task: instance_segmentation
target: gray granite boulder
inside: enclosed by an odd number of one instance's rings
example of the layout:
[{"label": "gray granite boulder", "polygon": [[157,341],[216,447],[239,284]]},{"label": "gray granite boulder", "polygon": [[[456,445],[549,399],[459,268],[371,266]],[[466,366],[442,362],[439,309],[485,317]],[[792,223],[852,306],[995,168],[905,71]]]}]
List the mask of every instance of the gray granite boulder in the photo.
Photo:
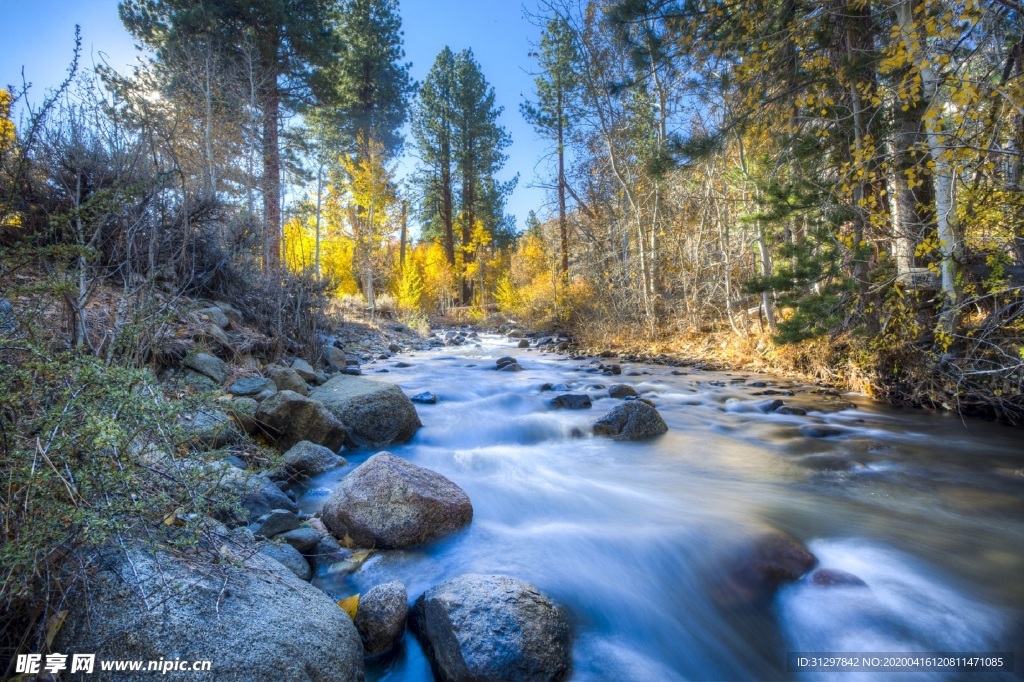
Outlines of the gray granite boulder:
[{"label": "gray granite boulder", "polygon": [[593,432],[597,435],[605,435],[610,436],[617,440],[641,440],[653,437],[667,432],[668,428],[658,411],[653,406],[642,400],[632,400],[620,404],[593,424]]},{"label": "gray granite boulder", "polygon": [[[259,679],[298,682],[363,681],[363,648],[357,630],[346,614],[323,592],[298,578],[278,562],[260,554],[243,553],[216,564],[205,561],[192,565],[166,555],[130,548],[130,561],[118,552],[98,560],[87,591],[73,588],[64,604],[69,613],[54,643],[54,650],[65,654],[86,653],[103,660],[211,660],[212,670],[187,673],[188,679],[200,682],[252,682]],[[107,681],[127,679],[123,673],[101,672],[98,665],[89,679]]]},{"label": "gray granite boulder", "polygon": [[610,386],[608,390],[610,397],[620,399],[628,397],[633,397],[638,395],[636,390],[631,386],[627,384],[615,384]]},{"label": "gray granite boulder", "polygon": [[228,392],[236,396],[245,396],[252,397],[260,394],[266,391],[276,392],[278,389],[277,385],[271,379],[263,377],[254,377],[236,380],[229,388]]},{"label": "gray granite boulder", "polygon": [[342,480],[325,505],[321,515],[322,522],[338,538],[349,537],[355,546],[387,549],[409,547],[424,544],[462,528],[472,521],[473,509],[467,494],[454,483],[440,474],[417,466],[385,451],[371,457]]},{"label": "gray granite boulder", "polygon": [[413,625],[430,660],[437,678],[455,682],[468,682],[480,680],[511,682],[552,681],[567,678],[571,664],[571,633],[567,621],[551,602],[532,585],[509,576],[466,574],[427,590],[416,602],[412,613]]},{"label": "gray granite boulder", "polygon": [[277,445],[282,450],[287,451],[301,441],[306,440],[326,447],[333,451],[341,450],[346,440],[346,428],[321,402],[311,399],[289,390],[281,390],[263,401],[260,405],[256,415],[257,419],[274,431],[277,436]]},{"label": "gray granite boulder", "polygon": [[282,464],[291,480],[301,480],[319,475],[333,468],[346,465],[347,461],[328,448],[306,440],[301,440],[285,452],[282,459]]},{"label": "gray granite boulder", "polygon": [[312,570],[308,561],[299,551],[289,544],[273,542],[263,542],[258,545],[258,552],[279,562],[301,580],[308,581],[312,579]]},{"label": "gray granite boulder", "polygon": [[392,581],[374,587],[360,597],[354,622],[362,640],[366,654],[375,654],[389,650],[399,641],[403,634],[409,608],[407,592],[403,584],[398,581]]},{"label": "gray granite boulder", "polygon": [[272,365],[266,368],[266,374],[274,383],[278,390],[285,390],[292,391],[304,396],[308,395],[309,390],[307,384],[297,372],[291,368]]},{"label": "gray granite boulder", "polygon": [[311,392],[310,397],[323,403],[327,409],[346,426],[350,443],[356,447],[377,448],[396,443],[407,443],[422,424],[411,401],[397,385],[339,374]]},{"label": "gray granite boulder", "polygon": [[197,353],[186,356],[184,363],[185,366],[215,381],[218,385],[223,384],[227,377],[228,373],[228,365],[222,360],[214,356],[204,353]]}]

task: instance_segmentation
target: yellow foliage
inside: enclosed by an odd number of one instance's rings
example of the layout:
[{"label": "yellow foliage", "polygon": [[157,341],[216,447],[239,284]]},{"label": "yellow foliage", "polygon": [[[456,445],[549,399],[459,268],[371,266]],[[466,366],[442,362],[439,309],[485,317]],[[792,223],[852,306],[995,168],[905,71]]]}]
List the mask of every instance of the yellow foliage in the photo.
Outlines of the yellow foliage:
[{"label": "yellow foliage", "polygon": [[338,605],[343,610],[354,620],[357,613],[360,594],[356,594],[336,602]]}]

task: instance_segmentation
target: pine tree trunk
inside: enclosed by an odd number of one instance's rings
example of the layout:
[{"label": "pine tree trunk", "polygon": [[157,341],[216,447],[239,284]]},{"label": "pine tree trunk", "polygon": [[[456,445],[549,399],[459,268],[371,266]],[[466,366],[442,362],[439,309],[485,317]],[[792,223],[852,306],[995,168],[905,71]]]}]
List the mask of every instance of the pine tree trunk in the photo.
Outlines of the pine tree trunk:
[{"label": "pine tree trunk", "polygon": [[280,267],[281,241],[281,172],[278,123],[280,116],[280,93],[277,82],[276,69],[271,76],[263,98],[263,183],[264,239],[264,268],[269,272],[277,271]]}]

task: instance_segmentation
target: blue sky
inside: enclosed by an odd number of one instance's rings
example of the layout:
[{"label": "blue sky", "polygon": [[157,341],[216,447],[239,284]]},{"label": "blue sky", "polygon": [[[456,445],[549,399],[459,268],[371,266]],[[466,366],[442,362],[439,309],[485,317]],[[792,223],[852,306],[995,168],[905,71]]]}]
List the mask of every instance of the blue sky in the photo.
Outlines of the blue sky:
[{"label": "blue sky", "polygon": [[[519,116],[519,103],[532,94],[533,78],[527,73],[535,64],[528,55],[540,32],[524,17],[523,7],[517,0],[401,0],[407,60],[413,62],[412,75],[422,82],[439,51],[447,44],[454,52],[471,47],[485,75],[495,88],[498,104],[505,108],[501,121],[511,134],[513,142],[502,180],[520,173],[519,185],[509,200],[507,210],[516,216],[521,230],[531,208],[543,216],[545,197],[542,190],[527,187],[534,182],[539,160],[547,151],[547,146]],[[22,66],[27,80],[34,84],[31,100],[38,101],[43,91],[61,82],[72,53],[75,24],[82,26],[83,67],[104,61],[123,71],[140,55],[118,19],[116,0],[0,0],[0,12],[5,28],[0,45],[0,85],[20,85]]]}]

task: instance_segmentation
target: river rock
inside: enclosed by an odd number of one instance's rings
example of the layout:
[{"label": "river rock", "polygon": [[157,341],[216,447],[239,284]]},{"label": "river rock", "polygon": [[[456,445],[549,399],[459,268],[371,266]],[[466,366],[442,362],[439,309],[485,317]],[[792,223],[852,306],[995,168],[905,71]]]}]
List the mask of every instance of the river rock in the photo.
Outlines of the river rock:
[{"label": "river rock", "polygon": [[454,483],[440,474],[417,466],[385,451],[371,457],[342,480],[325,505],[321,517],[324,524],[338,538],[349,537],[356,546],[390,549],[415,546],[429,542],[464,527],[472,521],[473,509],[467,494]]},{"label": "river rock", "polygon": [[407,443],[422,424],[412,403],[397,385],[365,379],[339,375],[314,390],[310,397],[323,403],[330,412],[347,427],[349,441],[357,447],[376,448],[396,443]]},{"label": "river rock", "polygon": [[772,598],[782,584],[797,580],[817,564],[817,559],[800,541],[781,531],[771,529],[739,541],[723,555],[723,572],[719,577],[711,594],[719,604],[730,607],[760,603]]},{"label": "river rock", "polygon": [[279,535],[276,539],[288,544],[303,554],[309,554],[313,552],[317,545],[320,538],[321,534],[309,526],[301,527],[286,532]]},{"label": "river rock", "polygon": [[344,424],[319,401],[311,399],[289,390],[281,390],[262,402],[257,413],[257,419],[278,433],[277,446],[283,450],[287,451],[303,439],[326,447],[333,451],[339,450],[345,445],[346,431]]},{"label": "river rock", "polygon": [[570,629],[566,620],[553,604],[532,585],[509,576],[466,574],[429,589],[416,601],[412,613],[413,624],[438,679],[456,682],[467,682],[481,680],[511,682],[561,680],[568,675],[571,663]]},{"label": "river rock", "polygon": [[295,513],[286,509],[274,509],[269,513],[260,517],[250,528],[254,535],[262,535],[267,538],[272,538],[283,533],[293,530],[301,526],[301,522]]},{"label": "river rock", "polygon": [[498,371],[507,372],[514,372],[523,371],[524,368],[516,362],[512,362],[504,365],[498,368]]},{"label": "river rock", "polygon": [[[105,557],[89,580],[89,591],[73,590],[63,604],[69,613],[54,643],[54,650],[66,654],[94,654],[100,660],[211,660],[211,671],[186,673],[189,680],[201,682],[252,682],[259,679],[298,682],[363,681],[363,645],[349,617],[324,592],[300,580],[276,561],[260,554],[240,555],[215,565],[207,561],[193,567],[172,557],[131,548],[129,561],[119,554]],[[87,678],[105,681],[127,679],[133,677],[101,672],[97,663],[95,673]]]},{"label": "river rock", "polygon": [[223,384],[227,377],[228,373],[228,365],[222,360],[214,356],[204,353],[197,353],[186,356],[184,362],[185,366],[211,379],[219,385]]},{"label": "river rock", "polygon": [[346,365],[346,355],[344,351],[336,346],[330,345],[325,347],[324,352],[324,361],[328,364],[340,369],[344,368]]},{"label": "river rock", "polygon": [[592,407],[592,403],[589,395],[583,394],[575,394],[567,393],[555,397],[547,403],[553,408],[558,409],[588,409]]},{"label": "river rock", "polygon": [[271,558],[278,562],[294,574],[299,580],[308,581],[312,579],[312,570],[307,560],[299,551],[289,544],[273,542],[263,542],[258,545],[258,553]]},{"label": "river rock", "polygon": [[500,369],[505,366],[512,364],[516,362],[515,358],[508,356],[504,356],[496,360],[496,368]]},{"label": "river rock", "polygon": [[628,397],[634,397],[638,395],[637,391],[631,386],[627,384],[613,384],[607,389],[611,398],[622,399]]},{"label": "river rock", "polygon": [[296,514],[299,510],[294,501],[264,474],[254,474],[231,467],[227,467],[215,482],[210,494],[214,498],[223,497],[226,492],[228,498],[237,499],[244,513],[244,519],[234,519],[236,510],[225,508],[221,515],[226,521],[243,520],[251,523],[275,510],[286,510]]},{"label": "river rock", "polygon": [[227,413],[219,409],[203,408],[195,413],[184,415],[180,418],[179,422],[187,432],[192,443],[202,449],[216,449],[239,442],[241,435],[235,423]]},{"label": "river rock", "polygon": [[866,583],[856,575],[837,569],[823,568],[819,568],[810,575],[808,581],[813,585],[820,587],[867,587]]},{"label": "river rock", "polygon": [[517,347],[521,349],[529,348],[530,344],[529,340],[525,339],[523,339],[518,342]]},{"label": "river rock", "polygon": [[290,365],[291,369],[295,371],[299,376],[302,379],[307,382],[313,382],[317,380],[317,374],[313,367],[305,360],[301,358],[293,358]]},{"label": "river rock", "polygon": [[426,404],[436,404],[437,400],[436,396],[432,393],[428,391],[425,391],[410,397],[410,400],[415,403]]},{"label": "river rock", "polygon": [[292,391],[300,395],[304,396],[308,395],[309,391],[307,384],[297,372],[291,368],[275,366],[270,366],[265,369],[267,374],[279,390],[284,391]]},{"label": "river rock", "polygon": [[334,537],[326,533],[321,535],[317,545],[310,556],[311,563],[315,574],[319,575],[326,572],[332,566],[337,563],[342,561],[350,555],[352,551],[342,548]]},{"label": "river rock", "polygon": [[845,429],[822,424],[800,425],[799,430],[801,434],[807,437],[818,438],[828,438],[840,436],[846,433]]},{"label": "river rock", "polygon": [[297,443],[284,453],[282,463],[291,480],[301,480],[319,475],[333,468],[346,465],[347,461],[329,448],[304,440]]},{"label": "river rock", "polygon": [[362,640],[364,649],[367,654],[375,654],[389,650],[396,644],[403,634],[409,608],[406,588],[400,581],[392,581],[374,587],[360,597],[354,623]]},{"label": "river rock", "polygon": [[236,396],[255,396],[265,391],[277,392],[278,386],[270,379],[263,377],[254,377],[236,380],[229,388],[228,392]]},{"label": "river rock", "polygon": [[610,436],[617,440],[640,440],[656,436],[667,432],[668,428],[658,411],[652,406],[641,400],[632,400],[620,404],[593,424],[593,432],[597,435],[605,435]]}]

